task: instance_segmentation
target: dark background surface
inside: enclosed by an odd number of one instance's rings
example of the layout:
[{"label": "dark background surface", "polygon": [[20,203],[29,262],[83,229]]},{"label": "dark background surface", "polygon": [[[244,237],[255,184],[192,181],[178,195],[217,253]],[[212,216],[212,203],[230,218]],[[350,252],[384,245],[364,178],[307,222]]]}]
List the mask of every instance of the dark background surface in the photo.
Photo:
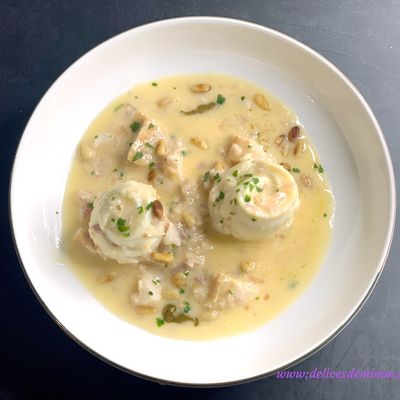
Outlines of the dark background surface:
[{"label": "dark background surface", "polygon": [[[400,399],[400,380],[280,380],[273,377],[235,387],[211,389],[192,389],[163,386],[134,377],[109,366],[82,349],[64,334],[45,312],[29,288],[17,260],[9,231],[7,197],[9,176],[16,147],[25,126],[38,101],[55,79],[77,58],[96,45],[120,32],[147,22],[178,16],[195,15],[213,15],[246,19],[284,32],[301,41],[325,56],[335,64],[354,82],[371,106],[383,129],[398,175],[400,162],[400,121],[398,103],[400,96],[400,1],[264,1],[260,0],[170,1],[124,1],[16,1],[2,0],[0,4],[0,133],[2,140],[0,147],[0,272],[0,398],[88,398],[229,399]],[[368,302],[346,329],[323,349],[292,369],[305,370],[328,367],[337,370],[400,370],[400,292],[399,247],[397,230],[385,270]]]}]

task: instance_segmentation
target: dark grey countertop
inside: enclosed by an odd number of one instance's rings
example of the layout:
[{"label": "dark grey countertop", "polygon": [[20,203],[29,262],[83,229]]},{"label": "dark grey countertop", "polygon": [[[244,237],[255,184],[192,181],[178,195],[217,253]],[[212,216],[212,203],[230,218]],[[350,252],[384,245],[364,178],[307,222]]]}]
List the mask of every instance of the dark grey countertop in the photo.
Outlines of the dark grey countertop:
[{"label": "dark grey countertop", "polygon": [[[397,178],[400,170],[400,119],[399,115],[400,81],[400,0],[296,1],[231,0],[197,1],[116,0],[110,1],[51,1],[3,0],[0,4],[0,92],[2,96],[0,111],[0,133],[3,141],[0,147],[0,233],[1,237],[0,264],[1,271],[0,286],[0,399],[34,398],[101,398],[246,399],[400,399],[400,380],[331,380],[282,380],[272,377],[239,386],[213,389],[192,389],[163,386],[134,377],[107,365],[84,350],[63,333],[45,312],[29,288],[17,260],[10,235],[7,205],[8,181],[16,146],[26,124],[38,101],[55,79],[77,58],[96,45],[120,32],[147,22],[178,16],[195,15],[224,16],[249,20],[281,31],[303,42],[329,59],[353,81],[375,112],[383,130],[392,156]],[[291,369],[306,370],[329,368],[336,370],[400,370],[400,304],[399,233],[397,228],[390,254],[383,274],[367,303],[342,333],[319,352]]]}]

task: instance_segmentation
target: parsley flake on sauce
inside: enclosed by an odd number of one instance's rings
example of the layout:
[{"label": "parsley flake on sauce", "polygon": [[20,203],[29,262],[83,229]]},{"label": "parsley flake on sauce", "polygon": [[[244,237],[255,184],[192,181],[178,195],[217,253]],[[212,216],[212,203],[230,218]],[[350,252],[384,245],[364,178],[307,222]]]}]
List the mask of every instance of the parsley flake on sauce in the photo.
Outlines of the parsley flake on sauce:
[{"label": "parsley flake on sauce", "polygon": [[143,153],[139,151],[137,152],[136,152],[132,160],[132,161],[136,161],[142,158],[143,157]]},{"label": "parsley flake on sauce", "polygon": [[225,101],[226,100],[225,97],[224,97],[220,94],[218,94],[217,98],[216,103],[222,105]]},{"label": "parsley flake on sauce", "polygon": [[191,310],[190,303],[186,301],[183,303],[184,305],[183,309],[184,313],[189,313]]},{"label": "parsley flake on sauce", "polygon": [[319,173],[323,173],[324,171],[324,169],[322,165],[321,164],[317,164],[315,162],[313,168],[319,172]]},{"label": "parsley flake on sauce", "polygon": [[165,323],[165,321],[161,318],[156,318],[156,323],[158,327],[160,327],[164,325]]},{"label": "parsley flake on sauce", "polygon": [[140,129],[141,125],[141,123],[137,121],[135,121],[130,125],[131,131],[135,133],[136,132]]},{"label": "parsley flake on sauce", "polygon": [[139,214],[141,214],[145,211],[144,210],[143,206],[139,206],[138,208],[137,206],[137,210]]}]

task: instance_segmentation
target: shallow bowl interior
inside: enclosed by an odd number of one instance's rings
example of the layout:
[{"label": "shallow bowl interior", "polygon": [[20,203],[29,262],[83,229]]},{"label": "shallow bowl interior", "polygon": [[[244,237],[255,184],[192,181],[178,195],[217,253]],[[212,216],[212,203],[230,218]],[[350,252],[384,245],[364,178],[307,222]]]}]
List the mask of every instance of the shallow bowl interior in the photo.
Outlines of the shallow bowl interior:
[{"label": "shallow bowl interior", "polygon": [[[26,128],[16,156],[11,185],[11,212],[15,241],[28,278],[41,301],[66,331],[93,352],[123,369],[163,381],[197,385],[210,384],[226,384],[244,380],[284,368],[322,345],[352,317],[368,295],[381,271],[390,242],[394,218],[394,185],[390,159],[379,128],[368,106],[342,74],[320,56],[301,44],[277,32],[245,22],[216,18],[185,18],[150,24],[124,33],[104,43],[81,58],[58,79],[41,101]],[[88,125],[98,112],[115,97],[140,82],[167,75],[195,72],[216,72],[233,75],[251,80],[271,91],[297,112],[317,148],[332,185],[336,201],[335,225],[332,243],[320,271],[306,292],[280,316],[256,331],[229,338],[203,342],[177,341],[155,336],[122,321],[103,308],[81,285],[65,265],[59,263],[61,216],[55,212],[61,209],[65,182],[76,145]]]}]

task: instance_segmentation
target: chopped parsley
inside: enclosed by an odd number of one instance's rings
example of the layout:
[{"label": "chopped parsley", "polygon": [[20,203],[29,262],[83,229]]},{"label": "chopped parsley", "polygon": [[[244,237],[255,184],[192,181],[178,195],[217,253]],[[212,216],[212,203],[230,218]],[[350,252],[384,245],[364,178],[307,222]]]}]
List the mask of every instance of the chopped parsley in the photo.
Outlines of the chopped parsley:
[{"label": "chopped parsley", "polygon": [[214,181],[219,182],[221,181],[221,177],[219,173],[217,172],[214,176],[214,178],[213,176]]},{"label": "chopped parsley", "polygon": [[250,202],[251,198],[251,196],[247,194],[246,194],[244,198],[245,203],[246,202]]},{"label": "chopped parsley", "polygon": [[206,182],[209,178],[210,174],[208,170],[203,176],[202,180],[204,181],[202,182]]},{"label": "chopped parsley", "polygon": [[256,221],[256,218],[252,217],[251,221],[252,219],[252,222],[254,222]]},{"label": "chopped parsley", "polygon": [[94,205],[93,206],[93,202],[88,202],[87,205],[88,208],[93,209]]},{"label": "chopped parsley", "polygon": [[184,313],[189,313],[191,310],[190,303],[186,301],[183,303],[184,305],[183,309]]},{"label": "chopped parsley", "polygon": [[152,86],[156,87],[157,86],[158,86],[157,82],[152,82]]},{"label": "chopped parsley", "polygon": [[136,161],[142,158],[143,157],[143,153],[139,151],[137,152],[136,152],[132,160],[132,161]]},{"label": "chopped parsley", "polygon": [[224,97],[220,94],[218,94],[217,98],[216,103],[222,105],[225,101],[225,97]]},{"label": "chopped parsley", "polygon": [[326,218],[327,217],[327,213],[323,213],[323,217]]},{"label": "chopped parsley", "polygon": [[154,293],[151,291],[150,291],[147,293],[151,296],[153,296]]},{"label": "chopped parsley", "polygon": [[324,171],[324,169],[321,164],[317,164],[315,162],[313,168],[319,172],[319,173],[323,173]]},{"label": "chopped parsley", "polygon": [[91,171],[90,174],[93,175],[95,174],[95,171]]},{"label": "chopped parsley", "polygon": [[238,175],[238,170],[236,170],[231,174],[235,177],[239,176]]},{"label": "chopped parsley", "polygon": [[139,214],[141,214],[145,211],[144,210],[143,206],[139,206],[138,208],[137,206],[137,210]]},{"label": "chopped parsley", "polygon": [[219,200],[223,200],[225,196],[225,193],[221,191],[220,190],[218,198]]},{"label": "chopped parsley", "polygon": [[147,142],[145,144],[148,148],[153,149],[154,149],[154,146],[151,144]]},{"label": "chopped parsley", "polygon": [[136,132],[140,129],[141,125],[141,123],[137,121],[135,121],[130,125],[131,131],[135,133]]},{"label": "chopped parsley", "polygon": [[189,271],[187,269],[184,273],[184,276],[188,276],[189,275]]},{"label": "chopped parsley", "polygon": [[292,167],[292,172],[297,173],[301,172],[300,171],[300,169],[296,167],[294,167],[293,169]]},{"label": "chopped parsley", "polygon": [[116,172],[120,177],[121,178],[122,178],[124,174],[121,170],[120,172],[116,167],[113,171],[114,172]]},{"label": "chopped parsley", "polygon": [[[119,232],[124,233],[126,233],[130,228],[126,224],[127,221],[125,219],[119,218],[118,219],[116,222],[116,225]],[[129,232],[128,235],[129,237]]]},{"label": "chopped parsley", "polygon": [[259,193],[263,191],[263,189],[257,186],[256,189],[257,192]]},{"label": "chopped parsley", "polygon": [[241,97],[242,102],[245,98],[245,96],[241,96]]},{"label": "chopped parsley", "polygon": [[160,283],[160,279],[161,278],[157,277],[151,281],[156,285]]},{"label": "chopped parsley", "polygon": [[254,184],[258,184],[259,182],[259,178],[255,177],[253,177],[252,180],[254,183]]},{"label": "chopped parsley", "polygon": [[146,205],[146,209],[147,211],[151,209],[153,206],[153,202],[151,202]]},{"label": "chopped parsley", "polygon": [[181,153],[183,157],[187,155],[187,150],[183,150],[182,152],[181,150]]},{"label": "chopped parsley", "polygon": [[161,318],[156,318],[156,323],[158,327],[160,327],[164,325],[165,323],[165,321]]},{"label": "chopped parsley", "polygon": [[180,288],[179,291],[180,294],[184,294],[185,292],[186,291],[182,288]]},{"label": "chopped parsley", "polygon": [[151,121],[149,125],[148,124],[148,129],[151,129],[155,127],[155,126]]},{"label": "chopped parsley", "polygon": [[149,169],[152,170],[155,168],[155,162],[151,162],[149,165]]}]

